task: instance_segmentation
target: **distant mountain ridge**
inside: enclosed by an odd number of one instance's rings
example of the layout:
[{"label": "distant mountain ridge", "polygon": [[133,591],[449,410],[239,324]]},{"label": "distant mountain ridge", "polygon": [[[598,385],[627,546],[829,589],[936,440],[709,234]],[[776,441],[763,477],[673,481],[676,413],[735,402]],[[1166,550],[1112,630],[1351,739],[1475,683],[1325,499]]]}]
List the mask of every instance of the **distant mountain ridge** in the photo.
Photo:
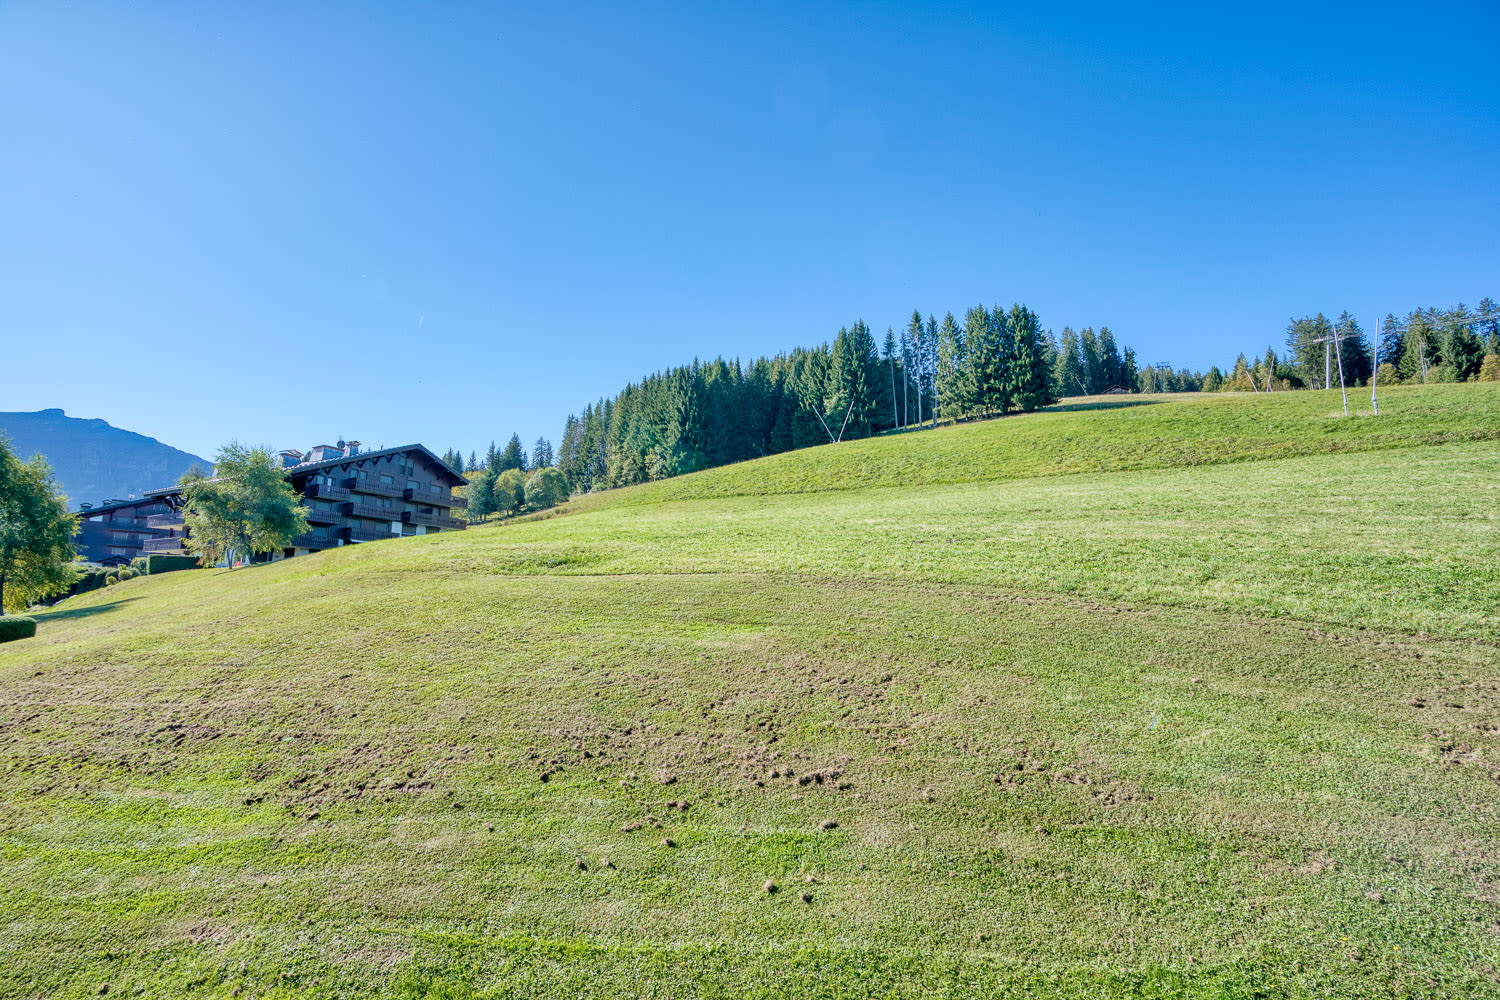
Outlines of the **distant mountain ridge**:
[{"label": "distant mountain ridge", "polygon": [[109,498],[120,498],[176,483],[180,476],[195,464],[207,471],[213,466],[209,461],[141,434],[113,426],[104,420],[68,417],[62,409],[54,408],[31,412],[0,412],[0,433],[8,437],[15,453],[25,461],[38,452],[48,460],[72,508],[84,503],[97,504]]}]

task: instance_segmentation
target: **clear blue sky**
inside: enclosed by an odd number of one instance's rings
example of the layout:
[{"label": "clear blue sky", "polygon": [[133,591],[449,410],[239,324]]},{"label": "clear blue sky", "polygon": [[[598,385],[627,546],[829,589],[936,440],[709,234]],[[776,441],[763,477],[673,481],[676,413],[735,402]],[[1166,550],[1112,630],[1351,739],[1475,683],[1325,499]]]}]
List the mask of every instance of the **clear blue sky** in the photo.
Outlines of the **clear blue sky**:
[{"label": "clear blue sky", "polygon": [[747,357],[820,341],[861,316],[880,332],[911,314],[1023,300],[1051,327],[1107,324],[1145,360],[1202,367],[1278,343],[1289,315],[1348,308],[1369,325],[1376,314],[1500,294],[1500,5],[1199,5],[1152,13],[1121,6],[836,6],[829,4],[637,5],[102,4],[10,1],[0,11],[0,410],[63,406],[207,455],[229,438],[300,448],[336,437],[481,450],[492,437],[558,438],[566,414],[655,368],[718,354]]}]

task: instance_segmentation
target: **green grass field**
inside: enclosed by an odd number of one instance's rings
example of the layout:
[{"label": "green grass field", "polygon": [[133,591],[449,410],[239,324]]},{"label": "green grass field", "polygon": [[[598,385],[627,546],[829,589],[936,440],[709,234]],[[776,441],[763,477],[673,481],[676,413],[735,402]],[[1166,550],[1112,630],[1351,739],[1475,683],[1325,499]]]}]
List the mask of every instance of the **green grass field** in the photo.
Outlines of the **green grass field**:
[{"label": "green grass field", "polygon": [[429,538],[374,543],[261,567],[147,577],[68,601],[41,617],[38,638],[0,646],[0,995],[534,997],[1476,997],[1500,992],[1500,386],[1392,388],[1378,417],[1341,418],[1337,393],[1150,398],[841,444],[582,499],[554,515]]}]

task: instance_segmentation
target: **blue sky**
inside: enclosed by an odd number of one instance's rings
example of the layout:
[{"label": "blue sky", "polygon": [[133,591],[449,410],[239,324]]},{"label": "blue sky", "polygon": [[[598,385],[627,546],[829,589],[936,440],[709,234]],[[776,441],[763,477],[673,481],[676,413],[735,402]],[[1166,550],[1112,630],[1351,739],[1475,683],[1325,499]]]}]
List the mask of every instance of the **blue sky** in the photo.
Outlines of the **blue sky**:
[{"label": "blue sky", "polygon": [[1495,70],[1500,11],[1494,4],[1132,10],[1107,6],[741,4],[651,6],[335,4],[73,4],[0,2],[0,410],[64,406],[208,455],[229,438],[296,448],[339,437],[482,450],[492,437],[558,438],[566,414],[655,368],[719,354],[748,357],[821,341],[860,317],[882,332],[911,314],[1023,300],[1051,327],[1108,325],[1142,357],[1200,368],[1279,341],[1289,315],[1348,308],[1369,325],[1379,313],[1500,295],[1500,76]]}]

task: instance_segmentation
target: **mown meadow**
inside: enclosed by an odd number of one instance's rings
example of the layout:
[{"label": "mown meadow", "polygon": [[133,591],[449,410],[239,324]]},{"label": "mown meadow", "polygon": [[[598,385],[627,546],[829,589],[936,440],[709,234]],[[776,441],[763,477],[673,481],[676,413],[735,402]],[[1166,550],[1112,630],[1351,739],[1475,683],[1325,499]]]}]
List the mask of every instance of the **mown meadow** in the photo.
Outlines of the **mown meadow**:
[{"label": "mown meadow", "polygon": [[581,499],[549,516],[433,537],[374,543],[251,569],[194,571],[129,581],[43,614],[37,638],[0,647],[0,996],[570,996],[737,997],[1500,996],[1500,390],[1481,385],[1401,388],[1382,394],[1382,415],[1342,418],[1337,393],[1091,400],[1028,416],[840,444]]}]

